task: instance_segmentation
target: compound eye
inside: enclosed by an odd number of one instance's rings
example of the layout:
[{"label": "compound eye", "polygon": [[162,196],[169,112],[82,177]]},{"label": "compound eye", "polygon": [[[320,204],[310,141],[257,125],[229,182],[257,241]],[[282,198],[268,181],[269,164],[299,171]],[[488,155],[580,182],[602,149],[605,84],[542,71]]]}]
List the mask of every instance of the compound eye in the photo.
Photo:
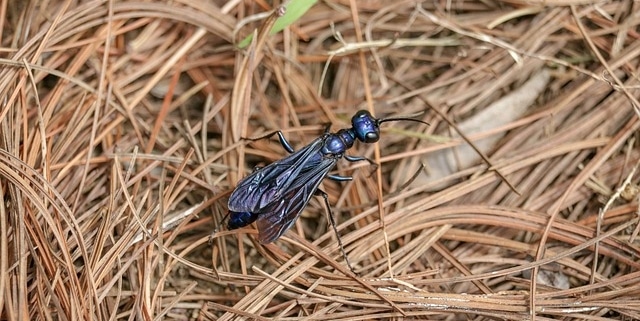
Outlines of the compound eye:
[{"label": "compound eye", "polygon": [[373,132],[370,132],[366,134],[365,139],[365,143],[373,143],[378,141],[379,140],[379,136],[377,133]]}]

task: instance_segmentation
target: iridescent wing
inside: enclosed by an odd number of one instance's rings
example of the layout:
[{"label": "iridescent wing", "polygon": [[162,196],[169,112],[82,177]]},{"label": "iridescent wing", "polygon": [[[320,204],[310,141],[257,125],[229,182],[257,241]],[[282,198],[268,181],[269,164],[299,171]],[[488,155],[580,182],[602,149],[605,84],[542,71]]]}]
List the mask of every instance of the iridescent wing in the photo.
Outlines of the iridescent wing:
[{"label": "iridescent wing", "polygon": [[329,156],[317,159],[309,160],[292,180],[281,198],[265,207],[260,210],[256,221],[259,233],[258,240],[262,243],[269,243],[277,239],[291,227],[299,216],[317,190],[319,185],[336,163],[338,158],[334,156]]},{"label": "iridescent wing", "polygon": [[230,196],[228,203],[229,210],[235,212],[248,212],[257,213],[262,211],[271,204],[281,200],[291,189],[291,185],[300,175],[301,171],[306,171],[322,158],[321,150],[323,142],[323,138],[319,137],[303,148],[280,160],[274,162],[263,168],[257,170],[240,181]]}]

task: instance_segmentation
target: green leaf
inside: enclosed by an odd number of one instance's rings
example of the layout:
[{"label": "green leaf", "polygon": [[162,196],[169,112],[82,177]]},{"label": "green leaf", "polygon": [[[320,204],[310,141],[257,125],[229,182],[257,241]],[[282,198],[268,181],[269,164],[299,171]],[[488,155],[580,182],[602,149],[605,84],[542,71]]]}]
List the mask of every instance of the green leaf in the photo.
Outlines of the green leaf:
[{"label": "green leaf", "polygon": [[[286,6],[286,13],[281,17],[277,19],[275,23],[270,32],[270,35],[276,34],[276,33],[281,31],[285,28],[292,24],[305,14],[311,7],[317,3],[317,0],[291,0]],[[239,48],[244,48],[249,45],[252,39],[253,34],[252,34],[243,39],[238,45]]]}]

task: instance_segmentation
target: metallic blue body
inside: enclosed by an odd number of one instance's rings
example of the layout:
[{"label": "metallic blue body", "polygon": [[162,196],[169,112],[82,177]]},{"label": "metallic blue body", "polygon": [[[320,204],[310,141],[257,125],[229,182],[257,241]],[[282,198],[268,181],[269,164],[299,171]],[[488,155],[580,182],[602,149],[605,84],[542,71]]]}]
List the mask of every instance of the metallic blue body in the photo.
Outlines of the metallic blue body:
[{"label": "metallic blue body", "polygon": [[[358,140],[365,143],[376,143],[380,136],[379,124],[383,122],[397,120],[410,120],[420,122],[419,120],[403,118],[385,119],[376,119],[367,110],[360,110],[351,119],[352,128],[342,129],[335,133],[329,133],[329,126],[322,135],[300,150],[294,151],[280,131],[276,132],[284,148],[292,154],[255,171],[240,181],[230,196],[228,204],[230,218],[227,226],[229,230],[244,227],[256,221],[259,233],[258,240],[262,243],[268,243],[277,239],[292,226],[313,195],[322,195],[325,199],[325,203],[329,207],[326,194],[317,188],[325,177],[339,181],[351,180],[351,177],[328,174],[341,157],[349,161],[358,161],[367,160],[372,163],[368,158],[349,156],[344,154]],[[330,217],[333,223],[333,218],[330,211]]]}]

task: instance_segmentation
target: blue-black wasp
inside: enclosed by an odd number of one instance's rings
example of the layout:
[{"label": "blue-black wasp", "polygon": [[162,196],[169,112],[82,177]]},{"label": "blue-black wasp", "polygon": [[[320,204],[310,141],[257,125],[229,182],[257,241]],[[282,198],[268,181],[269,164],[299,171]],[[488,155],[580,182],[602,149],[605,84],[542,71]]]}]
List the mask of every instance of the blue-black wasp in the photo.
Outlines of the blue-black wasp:
[{"label": "blue-black wasp", "polygon": [[341,129],[335,133],[330,133],[330,124],[326,127],[324,133],[306,146],[295,152],[280,130],[254,140],[266,138],[277,134],[281,145],[291,154],[255,171],[241,180],[231,194],[228,203],[229,213],[228,230],[240,228],[256,222],[258,230],[258,240],[262,243],[269,243],[276,240],[292,226],[314,194],[322,196],[329,213],[330,222],[337,236],[341,250],[349,267],[351,267],[339,236],[327,194],[318,188],[324,178],[340,181],[352,180],[352,177],[329,174],[339,159],[344,158],[351,162],[366,160],[375,165],[373,161],[364,157],[345,155],[346,151],[351,148],[356,140],[366,143],[376,143],[380,137],[380,124],[391,121],[412,121],[428,124],[408,116],[376,119],[367,110],[360,110],[351,119],[351,128]]}]

